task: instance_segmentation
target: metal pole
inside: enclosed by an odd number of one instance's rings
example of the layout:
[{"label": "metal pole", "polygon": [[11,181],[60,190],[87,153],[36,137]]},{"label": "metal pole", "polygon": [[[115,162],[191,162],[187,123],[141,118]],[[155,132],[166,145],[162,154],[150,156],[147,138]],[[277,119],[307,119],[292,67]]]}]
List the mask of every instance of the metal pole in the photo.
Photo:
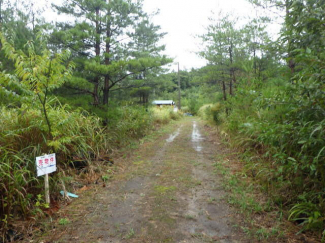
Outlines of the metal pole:
[{"label": "metal pole", "polygon": [[180,81],[179,66],[179,61],[178,63],[178,98],[179,100],[178,105],[178,109],[181,110],[181,95],[180,88],[181,90]]}]

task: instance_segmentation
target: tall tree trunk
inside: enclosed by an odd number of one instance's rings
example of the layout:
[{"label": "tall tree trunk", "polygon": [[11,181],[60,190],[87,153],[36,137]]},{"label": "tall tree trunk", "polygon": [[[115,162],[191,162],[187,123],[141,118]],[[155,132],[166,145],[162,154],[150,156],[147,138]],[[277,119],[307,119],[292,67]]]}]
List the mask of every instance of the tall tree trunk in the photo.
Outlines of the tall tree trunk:
[{"label": "tall tree trunk", "polygon": [[226,87],[225,82],[226,81],[222,81],[223,96],[224,101],[227,101]]},{"label": "tall tree trunk", "polygon": [[[97,58],[99,59],[100,53],[100,32],[99,15],[99,8],[96,8],[96,23],[95,21],[96,28],[95,45],[95,53]],[[98,93],[99,83],[99,77],[97,74],[96,77],[94,79],[94,83],[93,100],[93,104],[94,106],[98,106],[99,104],[99,97]]]},{"label": "tall tree trunk", "polygon": [[230,65],[230,84],[229,82],[230,87],[229,91],[230,95],[233,95],[233,84],[236,83],[235,71],[233,67],[233,45],[231,41],[231,44],[229,48]]},{"label": "tall tree trunk", "polygon": [[[109,95],[109,89],[110,79],[109,74],[107,74],[104,76],[104,80],[103,97],[103,103],[104,105],[108,105]],[[109,56],[110,52],[110,40],[109,42],[110,34],[110,28],[108,24],[107,28],[106,39],[107,37],[106,43],[105,60],[105,65],[109,66],[108,65],[110,64],[110,60]]]},{"label": "tall tree trunk", "polygon": [[[229,93],[232,97],[233,93],[233,84],[232,77],[230,77],[229,86]],[[231,73],[230,74],[231,76]]]},{"label": "tall tree trunk", "polygon": [[[107,23],[105,47],[106,47],[105,52],[105,65],[110,65],[110,46],[111,30],[111,26],[109,18],[108,17]],[[110,78],[109,74],[106,74],[104,77],[103,97],[103,105],[108,105],[109,96],[109,92]],[[109,12],[108,10],[107,15],[110,16],[110,11]],[[110,4],[110,0],[108,0],[108,4]]]},{"label": "tall tree trunk", "polygon": [[[224,79],[222,82],[223,97],[223,98],[226,103],[227,99],[226,86]],[[227,117],[229,114],[229,110],[227,106],[228,105],[225,105],[226,108],[225,109]]]}]

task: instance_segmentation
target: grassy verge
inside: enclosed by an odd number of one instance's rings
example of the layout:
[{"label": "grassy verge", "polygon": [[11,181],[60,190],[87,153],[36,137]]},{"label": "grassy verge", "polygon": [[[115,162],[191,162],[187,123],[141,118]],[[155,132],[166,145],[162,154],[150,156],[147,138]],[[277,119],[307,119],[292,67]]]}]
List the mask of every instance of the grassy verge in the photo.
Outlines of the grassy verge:
[{"label": "grassy verge", "polygon": [[[234,150],[228,142],[224,141],[225,150],[217,157],[214,165],[216,173],[223,175],[223,186],[225,190],[229,192],[225,199],[238,210],[239,215],[242,215],[243,223],[237,226],[253,240],[265,242],[286,242],[290,239],[298,241],[313,242],[320,242],[320,235],[309,231],[304,232],[300,231],[299,226],[288,221],[289,211],[284,205],[280,204],[277,197],[273,197],[270,193],[270,185],[266,185],[264,180],[259,180],[259,174],[263,174],[263,178],[271,168],[263,167],[263,171],[257,164],[252,162],[252,157],[238,152],[238,148]],[[254,172],[251,171],[254,166]]]},{"label": "grassy verge", "polygon": [[265,241],[274,240],[274,242],[278,242],[284,238],[283,224],[281,211],[278,210],[271,201],[266,199],[265,196],[259,193],[256,185],[242,172],[233,172],[229,164],[229,160],[221,157],[216,160],[218,161],[214,164],[215,168],[215,173],[220,173],[223,177],[223,186],[226,191],[230,192],[226,197],[228,203],[238,208],[240,214],[244,215],[244,226],[239,226],[247,235],[260,241]]}]

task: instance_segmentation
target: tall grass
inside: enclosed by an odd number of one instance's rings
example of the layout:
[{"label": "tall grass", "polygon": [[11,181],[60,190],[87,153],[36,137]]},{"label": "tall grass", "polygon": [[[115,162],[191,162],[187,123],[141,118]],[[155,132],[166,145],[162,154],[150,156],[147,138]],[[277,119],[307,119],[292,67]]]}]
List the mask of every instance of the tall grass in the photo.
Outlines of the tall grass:
[{"label": "tall grass", "polygon": [[[40,205],[46,206],[39,195],[43,193],[43,178],[36,175],[35,157],[47,153],[55,152],[57,157],[57,165],[59,173],[63,172],[72,160],[81,160],[90,162],[111,153],[113,149],[127,144],[144,136],[152,130],[156,124],[165,124],[174,119],[178,119],[182,116],[169,109],[158,109],[153,107],[148,109],[141,107],[131,107],[127,106],[115,108],[108,111],[109,122],[107,126],[103,126],[103,120],[82,110],[73,110],[68,106],[63,106],[54,101],[48,109],[48,115],[52,125],[52,140],[48,139],[48,130],[40,110],[24,105],[19,108],[11,109],[4,106],[0,108],[0,212],[0,224],[2,229],[6,230],[14,219],[36,215],[40,210]],[[51,181],[52,193],[56,194],[60,189],[60,177],[53,175]]]},{"label": "tall grass", "polygon": [[220,116],[222,112],[222,105],[219,103],[215,103],[217,104],[206,104],[199,108],[198,112],[196,113],[203,119],[212,122],[216,124],[220,124],[221,122],[221,116]]},{"label": "tall grass", "polygon": [[172,120],[177,120],[181,118],[182,117],[182,113],[180,111],[176,112],[174,111],[173,107],[152,107],[148,110],[152,113],[152,117],[154,124],[166,124],[170,122]]},{"label": "tall grass", "polygon": [[42,191],[42,183],[36,175],[35,157],[45,153],[56,152],[59,170],[67,166],[70,158],[75,157],[86,158],[91,154],[98,157],[102,153],[107,153],[110,148],[110,140],[112,138],[105,135],[105,128],[102,128],[100,119],[95,117],[82,115],[81,113],[67,110],[67,107],[59,107],[49,109],[49,116],[53,124],[53,140],[48,140],[46,125],[42,116],[39,110],[35,110],[26,106],[15,109],[9,109],[1,106],[0,120],[0,209],[2,225],[6,228],[11,219],[16,217],[27,216],[37,200],[37,195]]}]

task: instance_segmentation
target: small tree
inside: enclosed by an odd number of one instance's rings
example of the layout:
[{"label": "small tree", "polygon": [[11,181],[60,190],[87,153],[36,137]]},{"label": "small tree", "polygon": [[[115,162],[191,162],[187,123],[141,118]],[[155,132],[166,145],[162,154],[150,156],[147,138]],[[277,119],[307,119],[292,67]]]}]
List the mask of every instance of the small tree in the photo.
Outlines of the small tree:
[{"label": "small tree", "polygon": [[[46,41],[39,35],[38,39],[41,44],[42,42],[42,50],[41,54],[36,54],[34,45],[32,41],[28,41],[26,45],[27,54],[20,50],[16,50],[13,45],[6,40],[4,36],[0,32],[0,38],[3,50],[6,56],[15,63],[15,73],[16,77],[8,78],[17,83],[17,77],[21,85],[25,90],[29,90],[34,100],[38,100],[40,104],[40,108],[46,122],[48,130],[48,138],[53,139],[51,127],[51,122],[48,115],[48,96],[50,91],[61,86],[67,78],[69,78],[71,74],[73,66],[72,64],[66,65],[65,64],[68,59],[70,54],[67,50],[60,53],[51,53],[45,46]],[[9,79],[4,79],[0,77],[0,82],[4,82]]]}]

